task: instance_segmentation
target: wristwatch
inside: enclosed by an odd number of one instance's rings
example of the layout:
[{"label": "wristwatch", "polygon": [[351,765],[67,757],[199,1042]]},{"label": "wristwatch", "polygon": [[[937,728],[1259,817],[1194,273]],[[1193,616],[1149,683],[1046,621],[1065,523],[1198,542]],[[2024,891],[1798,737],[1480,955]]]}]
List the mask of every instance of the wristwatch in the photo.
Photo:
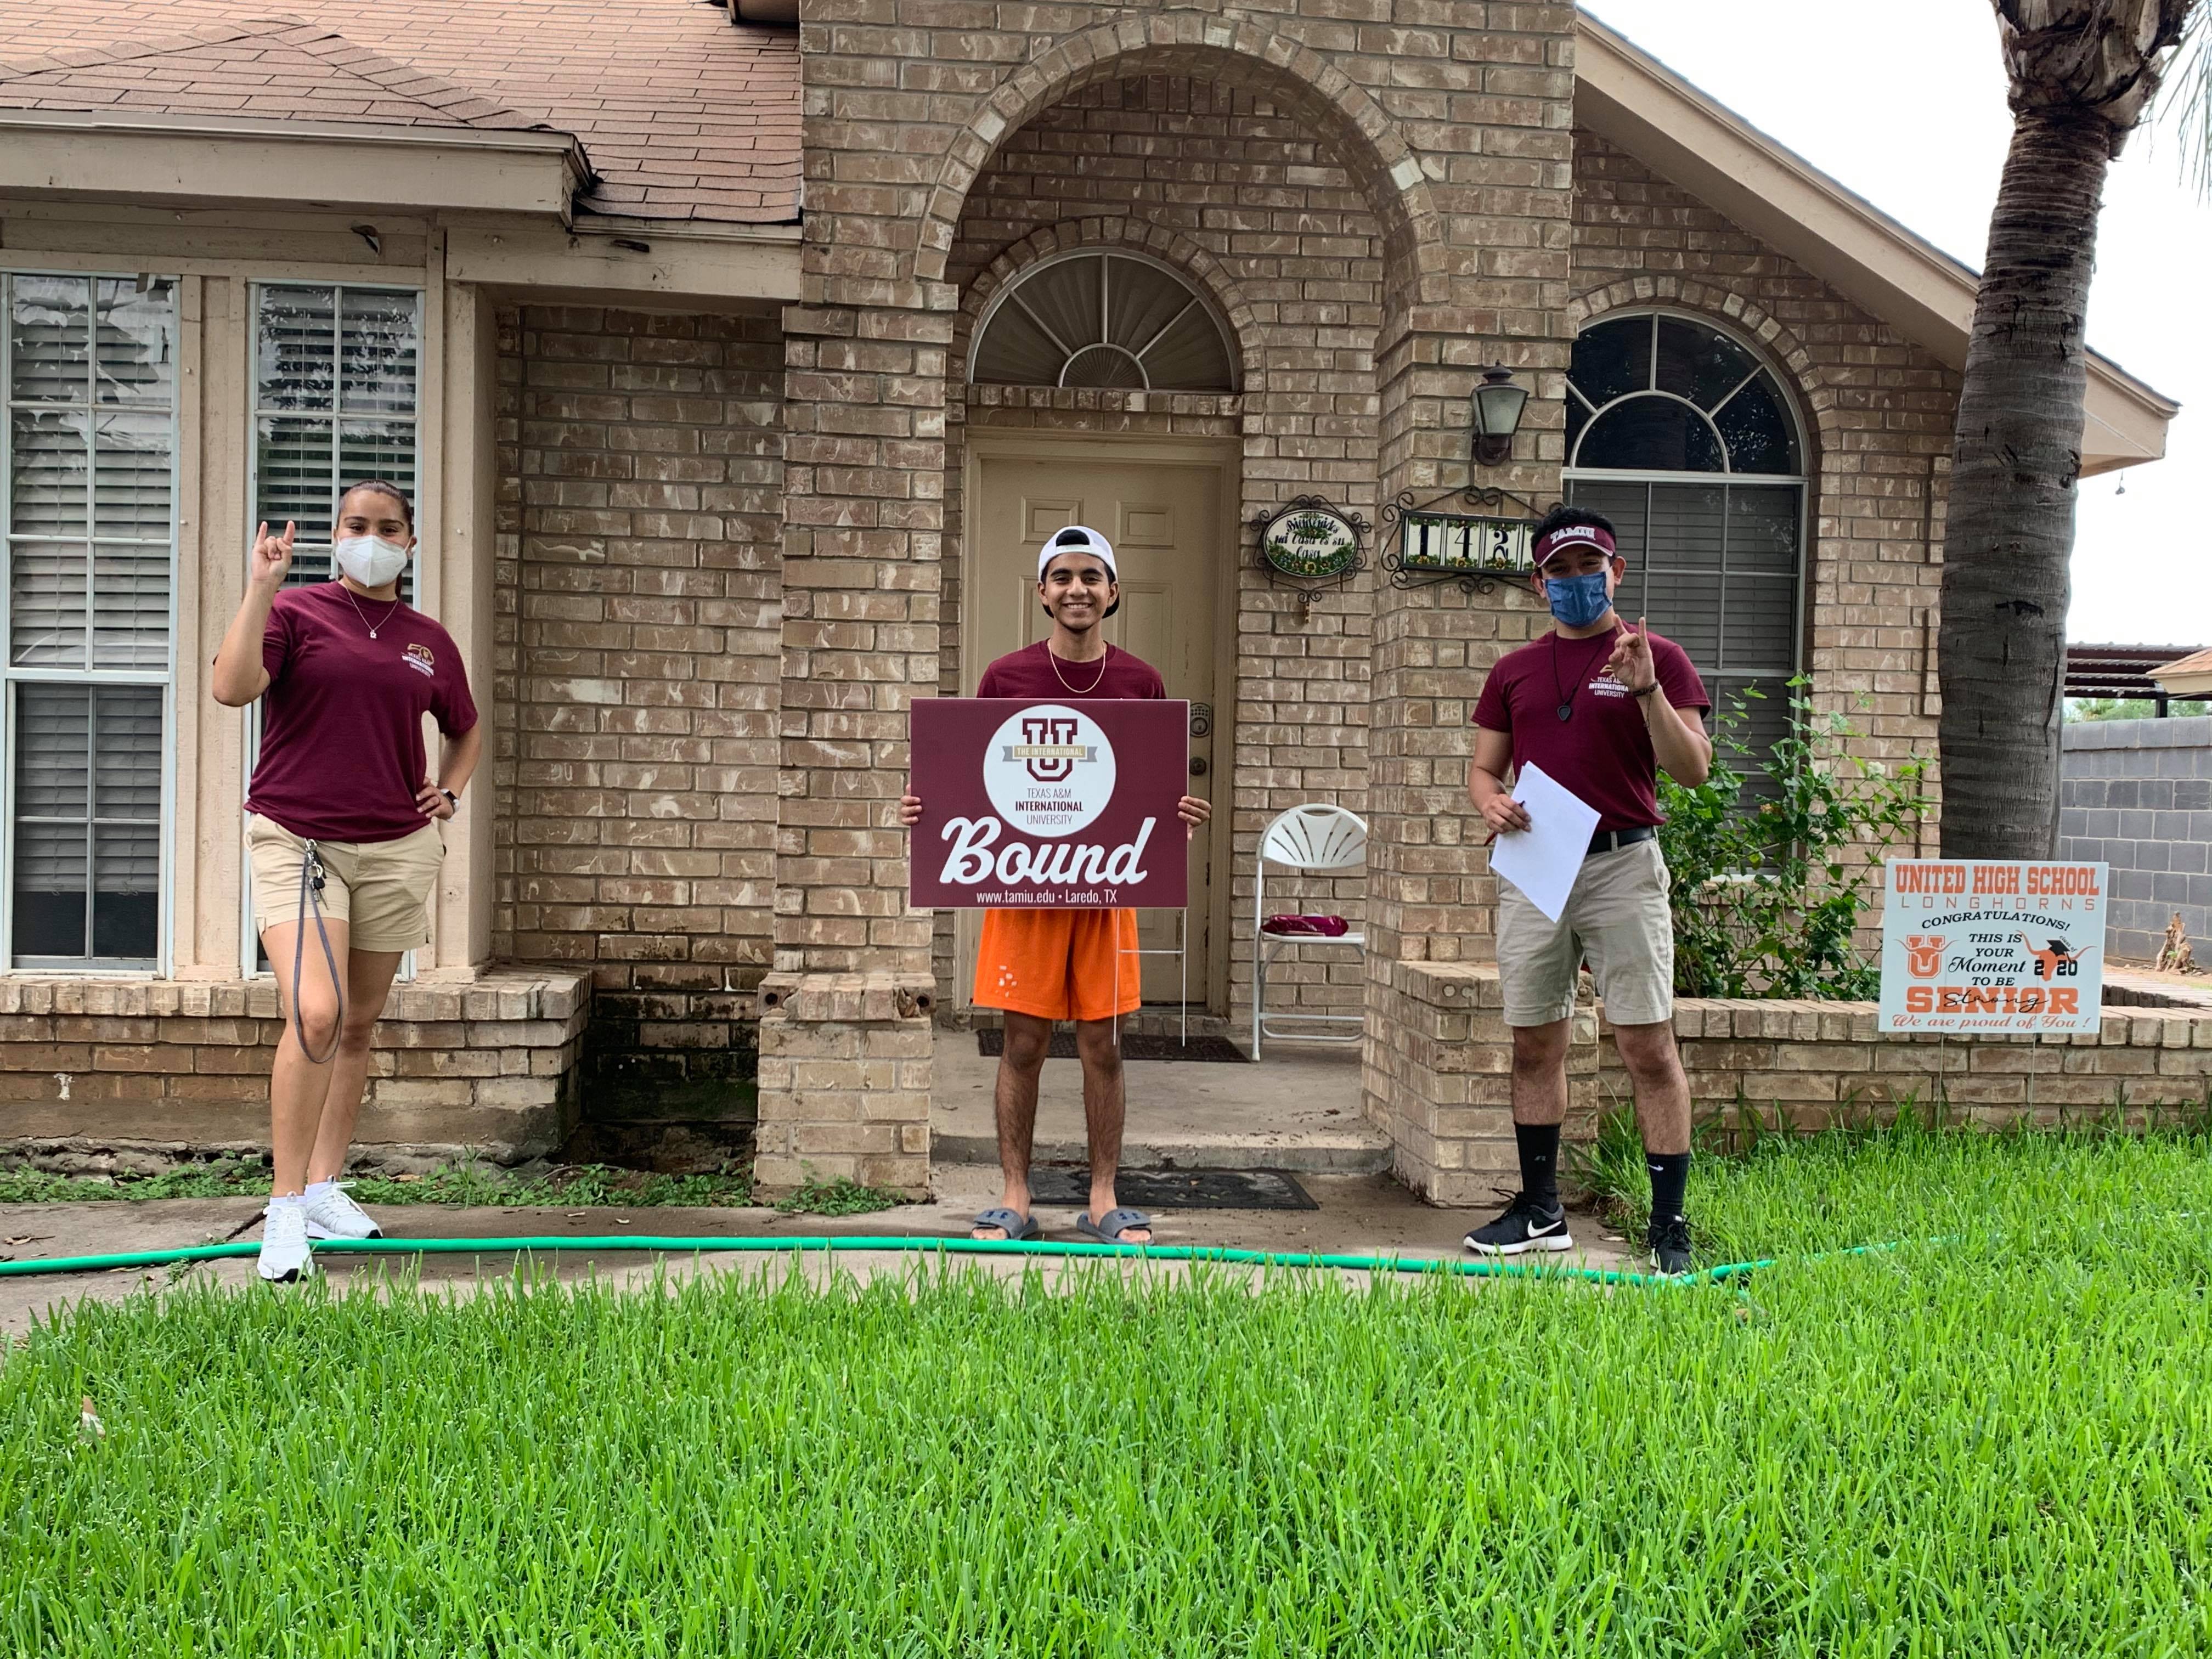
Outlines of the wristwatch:
[{"label": "wristwatch", "polygon": [[459,797],[454,792],[441,786],[439,791],[449,802],[455,811],[459,811]]}]

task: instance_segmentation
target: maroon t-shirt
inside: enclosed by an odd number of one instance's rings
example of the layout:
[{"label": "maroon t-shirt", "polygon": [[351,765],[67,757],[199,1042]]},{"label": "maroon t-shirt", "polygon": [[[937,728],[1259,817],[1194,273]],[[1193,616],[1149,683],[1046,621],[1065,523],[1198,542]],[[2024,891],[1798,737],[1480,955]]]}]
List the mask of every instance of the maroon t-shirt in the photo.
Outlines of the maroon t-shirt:
[{"label": "maroon t-shirt", "polygon": [[427,779],[422,715],[430,712],[447,737],[462,736],[478,721],[458,647],[443,627],[409,605],[360,599],[334,580],[280,592],[267,620],[263,648],[270,684],[262,698],[263,722],[259,757],[252,779],[246,807],[303,838],[373,843],[398,839],[431,822],[416,805],[416,795]]},{"label": "maroon t-shirt", "polygon": [[1051,657],[1048,642],[1042,641],[994,660],[985,670],[975,696],[982,698],[1121,699],[1165,699],[1166,694],[1160,673],[1139,659],[1109,644],[1104,662],[1075,663]]},{"label": "maroon t-shirt", "polygon": [[[1553,633],[1506,654],[1490,669],[1471,720],[1476,726],[1510,735],[1516,770],[1531,763],[1600,813],[1601,830],[1659,824],[1656,760],[1640,701],[1604,670],[1620,632],[1617,625],[1602,635],[1573,641]],[[1711,703],[1700,677],[1680,647],[1655,633],[1649,636],[1659,689],[1651,694],[1678,708],[1707,710]],[[1560,720],[1558,708],[1571,702],[1572,719]]]}]

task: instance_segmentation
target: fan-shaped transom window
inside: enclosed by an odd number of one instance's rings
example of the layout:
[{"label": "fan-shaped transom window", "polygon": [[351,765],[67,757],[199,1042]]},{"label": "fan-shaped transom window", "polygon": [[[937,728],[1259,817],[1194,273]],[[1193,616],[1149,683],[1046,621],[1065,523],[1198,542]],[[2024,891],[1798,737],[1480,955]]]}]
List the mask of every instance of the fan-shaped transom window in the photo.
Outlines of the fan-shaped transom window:
[{"label": "fan-shaped transom window", "polygon": [[1226,325],[1201,293],[1173,269],[1146,256],[1119,251],[1078,251],[1042,262],[1025,271],[995,297],[981,319],[969,367],[971,382],[1054,386],[1222,392],[1237,391],[1236,361]]},{"label": "fan-shaped transom window", "polygon": [[1802,473],[1801,449],[1789,404],[1771,371],[1736,340],[1702,321],[1656,313],[1612,319],[1584,331],[1575,343],[1570,372],[1567,418],[1570,466],[1651,472],[1714,472],[1796,477]]}]

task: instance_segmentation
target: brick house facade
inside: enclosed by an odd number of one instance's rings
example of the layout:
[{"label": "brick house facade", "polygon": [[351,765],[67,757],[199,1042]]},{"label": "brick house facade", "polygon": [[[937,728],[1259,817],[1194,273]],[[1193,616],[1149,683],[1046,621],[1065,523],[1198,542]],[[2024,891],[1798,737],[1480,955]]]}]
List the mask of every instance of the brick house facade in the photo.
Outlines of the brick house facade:
[{"label": "brick house facade", "polygon": [[[241,1079],[229,1141],[251,1143],[268,991],[242,934],[235,826],[248,730],[208,708],[200,665],[235,604],[269,442],[254,385],[260,297],[273,284],[418,295],[411,436],[426,533],[417,596],[462,637],[496,745],[450,853],[415,1018],[473,1018],[434,990],[495,976],[542,1054],[505,1129],[484,1129],[501,1093],[471,1083],[443,1128],[420,1088],[435,1060],[380,1054],[363,1139],[395,1148],[547,1151],[584,1115],[747,1118],[758,1074],[758,1178],[771,1190],[811,1171],[916,1188],[927,1182],[931,1030],[965,1006],[959,927],[906,905],[906,842],[895,821],[912,698],[969,691],[999,637],[1010,467],[1202,474],[1213,516],[1177,545],[1206,600],[1215,804],[1192,1000],[1234,1028],[1250,1008],[1254,855],[1267,823],[1296,803],[1338,802],[1370,825],[1364,872],[1301,894],[1364,921],[1367,962],[1290,965],[1273,986],[1287,1007],[1364,1017],[1364,1111],[1394,1136],[1402,1178],[1439,1202],[1482,1193],[1509,1143],[1500,1075],[1441,1060],[1418,1034],[1483,1022],[1494,888],[1464,805],[1468,711],[1488,664],[1546,624],[1523,586],[1397,586],[1376,568],[1317,594],[1273,584],[1255,564],[1247,526],[1299,495],[1322,495],[1381,525],[1387,508],[1474,484],[1541,505],[1568,491],[1569,373],[1579,333],[1655,313],[1711,331],[1771,376],[1803,453],[1790,661],[1822,707],[1853,712],[1875,757],[1929,754],[1944,482],[1972,277],[1565,4],[1426,0],[987,5],[959,0],[805,0],[795,33],[687,0],[626,0],[526,28],[501,5],[416,0],[390,19],[316,2],[281,28],[232,0],[61,0],[0,33],[0,118],[21,162],[0,173],[0,273],[155,273],[178,284],[173,614],[162,932],[137,961],[173,1070]],[[1091,268],[1182,296],[1218,330],[1222,366],[1206,384],[981,372],[1018,321]],[[61,991],[0,997],[0,1139],[184,1145],[204,1132],[55,1102],[57,1020],[83,976],[14,945],[6,969]],[[2171,404],[2100,362],[2084,459],[2096,471],[2155,458]],[[1509,461],[1471,465],[1468,394],[1493,362],[1531,393]],[[299,81],[317,137],[222,100],[255,72]],[[188,190],[133,145],[214,110],[204,169]],[[131,1050],[84,1048],[88,1066],[131,1069]]]}]

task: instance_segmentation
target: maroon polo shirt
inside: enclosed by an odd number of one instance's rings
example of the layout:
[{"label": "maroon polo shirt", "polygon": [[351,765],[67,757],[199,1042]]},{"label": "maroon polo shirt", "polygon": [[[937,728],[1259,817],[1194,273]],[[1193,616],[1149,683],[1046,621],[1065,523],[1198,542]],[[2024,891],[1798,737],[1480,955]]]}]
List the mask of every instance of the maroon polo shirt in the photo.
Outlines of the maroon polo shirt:
[{"label": "maroon polo shirt", "polygon": [[333,580],[280,592],[271,606],[262,647],[270,684],[264,695],[261,744],[246,807],[303,838],[347,842],[395,841],[431,822],[415,804],[417,792],[428,780],[421,717],[428,712],[448,738],[464,735],[478,721],[458,647],[442,626],[408,605],[360,599]]},{"label": "maroon polo shirt", "polygon": [[[1640,701],[1604,670],[1620,635],[1619,624],[1601,635],[1575,641],[1552,633],[1504,655],[1489,671],[1471,720],[1479,727],[1510,735],[1516,770],[1531,763],[1600,813],[1601,830],[1656,825],[1662,820],[1656,798],[1656,763]],[[1700,678],[1681,647],[1654,633],[1648,635],[1659,688],[1654,694],[1676,708],[1707,710],[1711,703]],[[1562,721],[1558,712],[1561,704],[1571,704],[1572,718]]]}]

